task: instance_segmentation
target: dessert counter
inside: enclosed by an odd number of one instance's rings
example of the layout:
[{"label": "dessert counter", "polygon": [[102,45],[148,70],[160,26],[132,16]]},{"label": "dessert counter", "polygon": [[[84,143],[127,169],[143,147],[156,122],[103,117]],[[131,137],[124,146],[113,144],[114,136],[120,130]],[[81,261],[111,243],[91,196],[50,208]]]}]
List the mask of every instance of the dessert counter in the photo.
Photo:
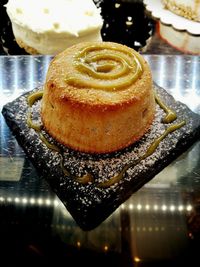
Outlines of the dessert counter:
[{"label": "dessert counter", "polygon": [[[27,262],[34,264],[55,264],[59,266],[64,262],[71,266],[80,266],[80,264],[90,266],[188,266],[199,266],[200,222],[200,140],[195,140],[193,144],[177,158],[152,179],[146,183],[126,201],[119,206],[109,217],[96,227],[88,231],[82,230],[72,217],[62,202],[53,191],[49,184],[34,167],[18,143],[8,127],[1,113],[0,134],[0,248],[1,259],[8,266],[16,265],[27,266]],[[189,55],[158,55],[145,53],[144,57],[151,66],[154,82],[174,96],[175,100],[184,103],[194,112],[200,115],[200,57]],[[1,55],[0,60],[0,101],[1,111],[5,104],[12,101],[21,95],[43,84],[51,56],[11,56]]]},{"label": "dessert counter", "polygon": [[[151,179],[145,183],[104,220],[98,225],[89,230],[82,229],[76,221],[48,182],[34,166],[20,145],[7,124],[2,112],[4,105],[31,91],[43,85],[52,55],[29,55],[16,44],[12,31],[10,22],[3,6],[8,1],[4,0],[0,6],[1,10],[2,22],[0,29],[1,40],[0,46],[0,180],[0,257],[5,266],[39,266],[43,265],[68,266],[116,266],[167,267],[200,266],[199,252],[200,240],[200,142],[198,137],[189,144],[184,144],[184,149],[176,158],[172,155],[170,163]],[[200,56],[184,53],[170,45],[159,37],[157,26],[159,21],[144,9],[143,1],[138,0],[94,1],[101,8],[104,24],[102,30],[102,39],[106,41],[113,41],[126,44],[143,54],[150,66],[155,84],[163,88],[174,97],[175,101],[186,104],[190,110],[200,116]]]}]

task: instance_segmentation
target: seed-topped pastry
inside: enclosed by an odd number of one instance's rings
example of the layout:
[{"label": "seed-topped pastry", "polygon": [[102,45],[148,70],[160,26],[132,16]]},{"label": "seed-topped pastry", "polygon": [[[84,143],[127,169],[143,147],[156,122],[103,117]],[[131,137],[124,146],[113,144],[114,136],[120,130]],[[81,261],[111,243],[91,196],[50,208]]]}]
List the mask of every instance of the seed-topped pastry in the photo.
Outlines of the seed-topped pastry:
[{"label": "seed-topped pastry", "polygon": [[186,18],[190,20],[194,20],[195,21],[200,22],[200,0],[162,0],[163,3],[165,8],[178,15]]},{"label": "seed-topped pastry", "polygon": [[101,153],[112,152],[126,147],[136,141],[147,132],[153,120],[155,112],[155,102],[153,89],[151,72],[149,66],[142,56],[134,50],[126,46],[117,43],[109,42],[83,42],[71,47],[54,57],[49,66],[44,87],[44,93],[42,101],[41,116],[46,131],[58,141],[63,144],[79,151],[95,153]]}]

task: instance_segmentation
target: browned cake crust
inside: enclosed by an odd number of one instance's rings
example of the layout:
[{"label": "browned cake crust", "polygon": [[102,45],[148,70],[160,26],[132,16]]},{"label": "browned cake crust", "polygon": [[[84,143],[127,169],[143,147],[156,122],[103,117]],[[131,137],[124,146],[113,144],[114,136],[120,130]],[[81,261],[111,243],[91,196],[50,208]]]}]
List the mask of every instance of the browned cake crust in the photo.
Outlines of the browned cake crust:
[{"label": "browned cake crust", "polygon": [[29,54],[34,55],[38,55],[39,53],[37,50],[31,47],[24,43],[21,39],[17,38],[16,37],[16,41],[18,45],[22,48]]},{"label": "browned cake crust", "polygon": [[[58,55],[51,61],[46,78],[42,103],[41,114],[42,120],[46,131],[61,143],[74,149],[85,152],[98,153],[103,153],[115,151],[128,146],[143,136],[150,126],[153,120],[155,112],[155,102],[150,69],[147,63],[141,55],[135,51],[123,45],[109,42],[93,43],[84,42],[73,46]],[[116,88],[111,87],[107,88],[102,86],[95,88],[90,83],[94,79],[87,73],[78,73],[77,66],[75,58],[78,53],[87,47],[91,47],[99,46],[102,53],[117,54],[120,50],[118,59],[125,54],[129,61],[132,62],[131,54],[137,59],[142,70],[140,74],[130,84],[117,87],[120,82],[120,78],[116,77],[114,84]],[[95,56],[99,54],[99,49],[91,49],[91,56]],[[100,65],[107,62],[104,57],[95,63]],[[114,81],[103,79],[104,85]],[[120,68],[118,60],[113,65]],[[82,58],[78,58],[80,62],[84,61],[85,54]],[[113,58],[108,59],[109,64],[113,62]],[[109,71],[105,70],[100,70],[101,74]],[[129,71],[133,72],[135,68],[131,67]],[[100,81],[95,78],[95,83]],[[89,67],[94,67],[94,63]],[[79,78],[83,79],[80,83]],[[88,85],[85,81],[89,81]]]}]

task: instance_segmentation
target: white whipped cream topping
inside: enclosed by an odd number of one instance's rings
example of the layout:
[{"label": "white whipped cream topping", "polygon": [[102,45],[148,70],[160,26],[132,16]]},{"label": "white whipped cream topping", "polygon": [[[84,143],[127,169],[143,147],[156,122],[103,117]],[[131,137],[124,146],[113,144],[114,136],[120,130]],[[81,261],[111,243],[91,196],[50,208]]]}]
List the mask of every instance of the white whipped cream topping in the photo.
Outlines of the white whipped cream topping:
[{"label": "white whipped cream topping", "polygon": [[9,0],[6,6],[7,12],[12,22],[19,25],[19,26],[27,28],[37,33],[56,33],[66,33],[73,36],[78,36],[82,33],[96,29],[100,29],[102,26],[102,19],[100,14],[100,10],[97,8],[92,0],[25,0]]}]

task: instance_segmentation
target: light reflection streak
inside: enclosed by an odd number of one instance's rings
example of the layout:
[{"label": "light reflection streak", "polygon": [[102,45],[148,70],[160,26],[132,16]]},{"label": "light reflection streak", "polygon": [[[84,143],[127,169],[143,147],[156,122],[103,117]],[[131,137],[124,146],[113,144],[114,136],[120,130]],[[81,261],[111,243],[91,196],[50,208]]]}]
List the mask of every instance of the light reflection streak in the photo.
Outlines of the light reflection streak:
[{"label": "light reflection streak", "polygon": [[19,68],[18,59],[16,56],[16,58],[13,62],[12,60],[13,66],[13,70],[14,68],[13,73],[14,73],[13,76],[14,76],[13,79],[13,89],[14,89],[13,93],[16,97],[18,93],[19,83],[18,85],[19,78],[18,80],[19,74]]},{"label": "light reflection streak", "polygon": [[[156,210],[164,211],[168,211],[170,212],[175,211],[179,212],[186,211],[192,211],[193,208],[191,204],[187,204],[183,205],[182,204],[178,205],[170,204],[169,205],[165,204],[160,205],[156,204],[152,205],[148,204],[143,204],[139,203],[134,205],[133,203],[128,204],[124,203],[119,207],[121,210],[130,209],[128,210],[133,210],[136,208],[137,211],[145,211],[147,212],[151,210],[158,211]],[[10,196],[6,197],[1,196],[0,198],[0,202],[10,202],[8,203],[14,202],[18,204],[27,204],[43,206],[47,206],[62,207],[60,208],[66,209],[64,205],[61,201],[59,201],[56,199],[45,198],[39,197],[40,198],[28,197],[22,197],[18,196],[14,197],[14,198]]]},{"label": "light reflection streak", "polygon": [[32,90],[34,87],[34,82],[35,78],[34,80],[35,74],[35,66],[33,56],[31,56],[29,62],[28,67],[29,65],[28,75],[29,73],[29,90]]},{"label": "light reflection streak", "polygon": [[198,89],[198,81],[200,86],[200,65],[198,63],[198,59],[196,56],[192,62],[191,67],[192,65],[192,78],[191,76],[192,82],[192,89],[196,92],[194,93],[200,96],[200,93]]},{"label": "light reflection streak", "polygon": [[159,62],[159,79],[158,84],[162,87],[166,86],[164,84],[164,80],[165,80],[164,78],[166,70],[166,61],[164,56],[161,56]]},{"label": "light reflection streak", "polygon": [[[190,64],[189,73],[192,73],[187,76],[186,73],[184,77],[183,76],[183,68],[184,66],[183,61],[181,57],[177,57],[176,63],[176,70],[174,74],[175,76],[175,86],[173,89],[173,95],[175,99],[180,101],[186,104],[191,110],[195,111],[198,107],[200,104],[200,97],[197,92],[198,88],[197,83],[199,76],[200,71],[198,67],[199,65],[196,57]],[[185,88],[187,92],[185,95],[184,90]]]},{"label": "light reflection streak", "polygon": [[181,77],[182,79],[181,75],[182,71],[181,73],[182,68],[181,63],[181,58],[179,57],[177,57],[175,72],[174,74],[176,78],[175,79],[175,87],[173,93],[174,97],[178,100],[180,100],[182,97],[181,88],[182,90]]},{"label": "light reflection streak", "polygon": [[[3,68],[2,64],[3,65],[2,60],[0,60],[0,61],[0,71],[1,69],[0,74],[0,89],[2,92],[3,86],[3,70],[2,72]],[[1,101],[0,103],[1,105]]]}]

